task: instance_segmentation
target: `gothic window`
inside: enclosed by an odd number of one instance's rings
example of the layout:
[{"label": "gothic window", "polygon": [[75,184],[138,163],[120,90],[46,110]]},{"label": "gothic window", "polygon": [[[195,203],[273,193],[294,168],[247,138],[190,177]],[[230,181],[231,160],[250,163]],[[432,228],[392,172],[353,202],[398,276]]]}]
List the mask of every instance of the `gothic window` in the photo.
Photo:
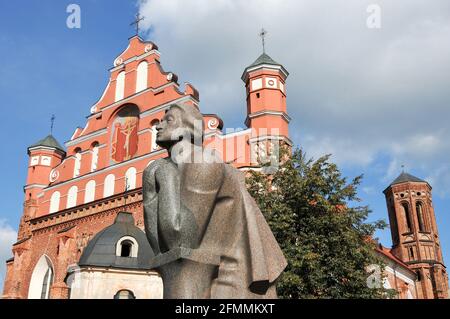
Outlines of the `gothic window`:
[{"label": "gothic window", "polygon": [[136,299],[132,291],[128,290],[119,290],[114,297],[114,299]]},{"label": "gothic window", "polygon": [[114,195],[115,181],[115,175],[111,174],[110,174],[105,178],[104,187],[104,192],[103,196],[106,197],[108,197]]},{"label": "gothic window", "polygon": [[125,72],[123,71],[119,73],[116,79],[115,102],[116,100],[116,102],[123,99],[124,98],[125,82]]},{"label": "gothic window", "polygon": [[60,192],[57,191],[53,193],[50,200],[50,207],[49,212],[50,214],[55,212],[59,211],[60,200],[61,194],[60,196]]},{"label": "gothic window", "polygon": [[69,190],[67,197],[67,203],[66,208],[71,208],[75,206],[76,206],[77,202],[77,196],[78,190],[77,186],[72,186]]},{"label": "gothic window", "polygon": [[422,203],[418,202],[416,204],[416,209],[417,217],[419,225],[419,230],[420,232],[424,232],[427,231],[426,225],[425,222],[424,210],[423,209]]},{"label": "gothic window", "polygon": [[[391,228],[392,232],[393,244],[396,245],[399,243],[399,231],[398,226],[397,219],[392,213],[390,214],[389,214],[391,225],[392,223]],[[391,202],[389,205],[391,213],[392,212],[396,211],[395,210],[394,206]]]},{"label": "gothic window", "polygon": [[132,167],[130,167],[127,171],[125,177],[125,191],[131,190],[136,188],[136,175],[137,173],[136,168]]},{"label": "gothic window", "polygon": [[146,89],[147,88],[148,74],[148,64],[145,60],[139,64],[137,69],[136,86],[136,93]]},{"label": "gothic window", "polygon": [[34,269],[31,277],[29,289],[28,294],[28,299],[49,299],[51,285],[53,282],[53,269],[50,261],[47,256],[43,255],[39,260],[36,265]]},{"label": "gothic window", "polygon": [[408,256],[410,261],[416,260],[415,259],[414,248],[413,246],[409,246],[408,249]]},{"label": "gothic window", "polygon": [[91,172],[93,172],[97,170],[98,164],[98,160],[99,146],[98,142],[94,142],[92,145],[92,155],[91,168]]},{"label": "gothic window", "polygon": [[85,191],[85,198],[84,202],[86,203],[91,202],[95,200],[95,193],[96,183],[93,179],[86,184]]},{"label": "gothic window", "polygon": [[75,151],[75,159],[74,168],[74,172],[73,176],[74,178],[79,176],[80,175],[81,163],[82,156],[81,153],[81,149],[79,148],[78,147]]},{"label": "gothic window", "polygon": [[110,165],[128,160],[134,157],[138,150],[138,136],[139,114],[139,109],[134,105],[130,105],[123,108],[118,112],[111,125],[111,137],[110,160]]},{"label": "gothic window", "polygon": [[402,203],[401,205],[403,213],[403,218],[404,216],[405,222],[406,232],[411,232],[412,230],[412,226],[410,214],[408,204],[406,203]]}]

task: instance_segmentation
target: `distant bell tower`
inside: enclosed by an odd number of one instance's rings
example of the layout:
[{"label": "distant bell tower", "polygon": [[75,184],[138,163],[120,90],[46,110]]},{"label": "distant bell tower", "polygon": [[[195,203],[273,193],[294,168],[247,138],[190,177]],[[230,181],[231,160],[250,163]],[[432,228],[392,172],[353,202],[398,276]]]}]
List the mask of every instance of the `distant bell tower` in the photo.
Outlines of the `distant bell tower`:
[{"label": "distant bell tower", "polygon": [[427,299],[448,297],[448,278],[442,255],[432,200],[432,187],[425,181],[403,172],[384,190],[388,211],[393,245],[392,252],[395,256],[410,266],[410,268],[416,271],[419,285],[418,297]]}]

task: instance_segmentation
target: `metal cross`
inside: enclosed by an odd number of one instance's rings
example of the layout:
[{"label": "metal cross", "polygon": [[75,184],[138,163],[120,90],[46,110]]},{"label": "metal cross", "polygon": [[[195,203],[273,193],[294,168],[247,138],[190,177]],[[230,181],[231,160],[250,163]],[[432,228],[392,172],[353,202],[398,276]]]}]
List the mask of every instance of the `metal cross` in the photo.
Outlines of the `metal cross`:
[{"label": "metal cross", "polygon": [[264,28],[262,28],[259,34],[259,35],[262,39],[263,53],[265,53],[265,38],[268,33]]},{"label": "metal cross", "polygon": [[402,173],[406,172],[405,171],[404,168],[405,170],[405,165],[403,164],[401,165],[402,169]]},{"label": "metal cross", "polygon": [[144,21],[145,17],[141,17],[139,13],[136,14],[136,19],[132,24],[131,22],[130,26],[136,25],[136,35],[139,35],[139,24],[143,19]]},{"label": "metal cross", "polygon": [[54,114],[53,114],[51,118],[51,134],[53,134],[54,123],[56,118]]}]

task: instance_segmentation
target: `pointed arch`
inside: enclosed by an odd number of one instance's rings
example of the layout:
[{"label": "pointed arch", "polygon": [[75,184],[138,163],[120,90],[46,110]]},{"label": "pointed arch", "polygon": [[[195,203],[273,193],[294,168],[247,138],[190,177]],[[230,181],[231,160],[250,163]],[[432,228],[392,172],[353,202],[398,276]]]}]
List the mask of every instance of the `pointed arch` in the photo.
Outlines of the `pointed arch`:
[{"label": "pointed arch", "polygon": [[136,84],[136,93],[137,93],[148,88],[148,65],[147,61],[143,61],[138,65],[137,69]]},{"label": "pointed arch", "polygon": [[77,205],[77,201],[78,187],[76,186],[72,186],[68,191],[66,208],[71,208],[76,206]]},{"label": "pointed arch", "polygon": [[114,195],[115,183],[115,176],[114,174],[110,174],[105,178],[104,187],[104,192],[103,196],[106,197],[108,197]]},{"label": "pointed arch", "polygon": [[30,284],[28,292],[28,299],[49,299],[50,295],[50,289],[53,282],[54,272],[52,263],[49,257],[44,254],[40,258],[35,266],[31,277]]},{"label": "pointed arch", "polygon": [[404,202],[402,204],[401,202],[401,207],[403,215],[405,222],[405,226],[406,232],[412,232],[413,230],[412,225],[410,212],[408,203]]},{"label": "pointed arch", "polygon": [[50,200],[50,207],[49,212],[50,214],[59,211],[60,201],[60,199],[61,195],[59,191],[57,191],[53,193]]},{"label": "pointed arch", "polygon": [[119,73],[116,79],[115,102],[116,100],[116,102],[123,99],[124,98],[125,84],[125,71],[123,71]]},{"label": "pointed arch", "polygon": [[428,231],[426,214],[424,209],[423,206],[422,202],[418,201],[416,203],[416,210],[417,218],[419,226],[419,230],[420,232],[424,232]]},{"label": "pointed arch", "polygon": [[95,200],[95,196],[96,184],[95,180],[91,180],[86,184],[85,191],[85,196],[84,203],[88,203],[93,201]]}]

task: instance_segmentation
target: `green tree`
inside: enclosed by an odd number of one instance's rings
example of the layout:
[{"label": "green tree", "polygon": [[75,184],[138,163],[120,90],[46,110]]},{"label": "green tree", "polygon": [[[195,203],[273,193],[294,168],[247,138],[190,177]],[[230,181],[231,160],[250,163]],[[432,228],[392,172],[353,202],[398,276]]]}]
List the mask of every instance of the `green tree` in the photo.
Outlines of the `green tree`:
[{"label": "green tree", "polygon": [[371,223],[366,221],[370,211],[367,206],[350,207],[350,202],[358,202],[357,189],[363,176],[358,176],[348,183],[336,165],[330,162],[329,155],[314,160],[305,158],[305,153],[300,149],[291,154],[286,150],[281,150],[283,161],[278,170],[270,175],[255,171],[251,171],[247,179],[248,188],[267,220],[289,264],[278,282],[278,293],[280,298],[382,298],[391,295],[382,288],[368,288],[367,279],[369,274],[366,270],[369,265],[378,264],[383,270],[383,264],[375,252],[375,244],[371,238],[376,230],[386,227],[384,220]]}]

